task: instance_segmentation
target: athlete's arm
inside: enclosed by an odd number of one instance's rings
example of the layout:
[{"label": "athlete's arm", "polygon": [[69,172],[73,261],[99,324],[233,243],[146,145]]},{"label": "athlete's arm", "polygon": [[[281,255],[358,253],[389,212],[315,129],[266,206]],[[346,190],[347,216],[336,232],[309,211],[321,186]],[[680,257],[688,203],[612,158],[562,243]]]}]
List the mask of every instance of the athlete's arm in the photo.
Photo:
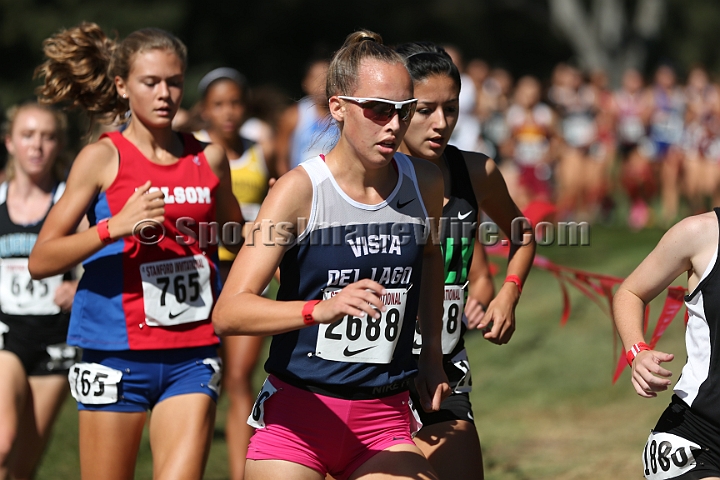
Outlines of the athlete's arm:
[{"label": "athlete's arm", "polygon": [[[204,151],[206,157],[209,165],[218,178],[220,182],[217,189],[216,202],[216,217],[221,230],[226,223],[231,222],[242,224],[244,222],[238,201],[232,191],[231,176],[229,164],[224,150],[218,145],[209,144]],[[224,245],[226,249],[236,254],[241,247],[241,243]]]},{"label": "athlete's arm", "polygon": [[[443,357],[441,344],[444,289],[444,267],[440,245],[428,240],[425,245],[421,283],[421,291],[417,317],[422,335],[422,347],[418,363],[419,370],[415,382],[422,406],[427,411],[438,411],[442,401],[450,392],[447,378],[442,366]],[[412,158],[414,164],[419,187],[429,218],[439,219],[442,215],[443,184],[442,175],[438,167],[428,161]]]},{"label": "athlete's arm", "polygon": [[[277,269],[283,256],[297,232],[298,219],[309,219],[312,199],[312,184],[304,169],[295,169],[279,179],[266,197],[258,214],[258,218],[234,262],[225,285],[213,311],[213,324],[218,335],[272,335],[304,328],[302,313],[306,301],[277,301],[264,298],[261,294]],[[385,309],[380,297],[384,288],[376,282],[366,279],[347,286],[331,299],[322,301],[315,306],[313,316],[317,323],[330,323],[347,315],[359,316],[365,313],[376,317],[380,314],[372,308]]]},{"label": "athlete's arm", "polygon": [[484,248],[481,242],[476,239],[473,248],[473,255],[471,265],[467,276],[469,282],[468,291],[468,297],[464,312],[468,320],[468,327],[472,329],[477,327],[485,313],[485,310],[495,295],[495,290],[487,256]]},{"label": "athlete's arm", "polygon": [[[717,231],[717,219],[714,213],[686,218],[668,230],[654,249],[626,279],[617,290],[613,300],[613,318],[626,352],[636,343],[644,342],[643,327],[644,312],[647,304],[673,282],[682,272],[693,272],[698,277],[704,270],[702,263],[706,267],[718,242]],[[656,351],[641,351],[633,361],[631,381],[638,395],[648,398],[656,396],[656,392],[666,390],[670,383],[671,372],[661,367],[660,363],[673,360],[674,355]]]},{"label": "athlete's arm", "polygon": [[[495,222],[508,238],[512,239],[513,220],[523,215],[512,199],[502,175],[493,160],[479,153],[463,152],[470,175],[479,207]],[[519,299],[520,293],[516,284],[511,282],[504,282],[496,296],[490,303],[481,321],[475,327],[482,330],[492,323],[490,330],[484,334],[485,339],[497,344],[504,344],[508,342],[515,330],[515,309]],[[531,231],[523,234],[522,246],[511,242],[507,270],[507,275],[517,275],[524,284],[533,262],[535,251],[535,242]],[[478,223],[482,219],[478,213]]]},{"label": "athlete's arm", "polygon": [[[118,153],[108,138],[84,147],[73,164],[66,185],[66,190],[58,201],[51,209],[46,219],[29,258],[29,270],[34,280],[66,272],[104,247],[95,226],[81,232],[76,232],[78,226],[95,196],[110,185],[117,174],[118,166]],[[133,234],[134,226],[141,220],[151,219],[160,222],[164,220],[164,204],[162,191],[148,192],[151,186],[149,181],[136,190],[119,213],[109,219],[108,228],[112,239],[117,239]]]}]

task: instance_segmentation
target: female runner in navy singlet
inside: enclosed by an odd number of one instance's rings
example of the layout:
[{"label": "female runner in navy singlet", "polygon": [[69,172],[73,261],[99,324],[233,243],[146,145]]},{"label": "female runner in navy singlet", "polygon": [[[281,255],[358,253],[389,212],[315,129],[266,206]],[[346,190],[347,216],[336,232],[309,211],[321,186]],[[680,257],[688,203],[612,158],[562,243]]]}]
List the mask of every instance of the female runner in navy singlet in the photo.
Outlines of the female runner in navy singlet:
[{"label": "female runner in navy singlet", "polygon": [[[439,246],[422,239],[426,218],[441,215],[442,182],[439,170],[428,162],[396,153],[415,108],[412,82],[401,57],[372,32],[362,31],[351,34],[331,62],[326,87],[330,111],[342,134],[330,153],[309,159],[280,178],[264,202],[258,217],[263,219],[238,255],[212,317],[219,334],[274,335],[266,368],[269,374],[248,421],[257,428],[247,454],[246,480],[284,477],[322,480],[328,474],[339,480],[371,475],[375,478],[438,478],[412,439],[408,387],[413,375],[424,409],[437,410],[449,387],[441,366],[440,327],[442,296],[442,264]],[[279,265],[281,283],[277,301],[262,298],[261,293]],[[424,333],[426,346],[417,362],[411,354],[416,316]]]},{"label": "female runner in navy singlet", "polygon": [[[470,368],[462,337],[468,328],[486,330],[484,337],[493,343],[506,344],[515,330],[515,309],[520,296],[521,286],[528,274],[533,260],[535,246],[531,235],[526,235],[522,246],[511,245],[506,280],[494,299],[484,308],[480,299],[484,298],[486,286],[478,278],[478,263],[472,254],[481,248],[476,239],[476,225],[482,221],[483,209],[510,239],[511,223],[522,214],[509,195],[506,185],[493,160],[482,154],[463,151],[447,144],[458,118],[460,85],[460,76],[449,55],[440,47],[428,42],[402,44],[395,49],[404,57],[414,83],[414,91],[418,101],[417,109],[399,151],[433,162],[441,169],[445,184],[443,215],[446,221],[441,227],[440,236],[445,262],[445,292],[442,340],[445,371],[450,381],[451,393],[437,412],[418,411],[423,427],[414,439],[442,479],[483,478],[482,456],[469,397],[471,387]],[[464,288],[468,281],[467,302]]]},{"label": "female runner in navy singlet", "polygon": [[[44,42],[46,61],[37,69],[45,81],[39,92],[47,102],[67,102],[97,116],[122,119],[130,111],[130,121],[122,132],[110,132],[82,150],[71,168],[65,194],[49,213],[30,258],[29,270],[35,279],[54,275],[83,260],[85,269],[77,291],[68,334],[68,343],[84,348],[82,361],[69,370],[71,392],[78,402],[81,474],[83,479],[132,479],[147,411],[153,410],[149,424],[154,478],[202,479],[212,436],[220,376],[216,337],[209,317],[218,288],[217,247],[202,241],[201,222],[242,222],[240,209],[232,194],[228,161],[221,147],[199,143],[192,135],[173,132],[170,124],[181,102],[187,51],[181,41],[165,31],[151,28],[135,31],[119,43],[108,38],[97,25],[87,23],[62,31]],[[73,233],[86,212],[91,227],[82,233]]]}]

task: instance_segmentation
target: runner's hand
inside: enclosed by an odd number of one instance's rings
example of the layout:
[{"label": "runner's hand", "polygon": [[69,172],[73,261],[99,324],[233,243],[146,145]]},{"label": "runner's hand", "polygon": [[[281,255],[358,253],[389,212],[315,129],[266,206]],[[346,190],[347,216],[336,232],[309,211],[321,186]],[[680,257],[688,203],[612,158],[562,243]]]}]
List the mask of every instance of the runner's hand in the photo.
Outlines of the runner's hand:
[{"label": "runner's hand", "polygon": [[71,310],[71,309],[78,284],[78,280],[72,280],[70,281],[63,281],[58,287],[55,292],[54,299],[54,303],[60,307],[62,311],[67,312]]},{"label": "runner's hand", "polygon": [[364,279],[346,286],[331,298],[322,301],[317,304],[313,311],[313,317],[316,322],[321,323],[331,323],[342,318],[347,315],[360,317],[366,314],[377,319],[381,316],[381,310],[383,313],[386,309],[380,296],[386,292],[383,286],[376,282],[368,279]]},{"label": "runner's hand", "polygon": [[517,299],[506,293],[503,293],[508,291],[501,290],[493,301],[491,301],[485,313],[482,317],[481,321],[477,324],[476,328],[481,330],[485,329],[484,338],[493,343],[500,345],[505,344],[509,342],[515,330],[515,307]]},{"label": "runner's hand", "polygon": [[430,355],[425,348],[421,352],[418,364],[418,373],[415,379],[416,388],[419,395],[422,407],[426,412],[439,411],[442,401],[451,394],[448,380],[443,368],[442,361],[442,354]]},{"label": "runner's hand", "polygon": [[635,358],[632,365],[632,374],[631,381],[638,395],[645,398],[651,398],[656,397],[658,392],[667,390],[671,383],[669,379],[673,373],[659,365],[664,362],[669,362],[674,359],[674,355],[653,350],[643,350]]},{"label": "runner's hand", "polygon": [[468,320],[468,328],[473,329],[477,328],[480,322],[485,314],[486,310],[485,306],[473,297],[469,296],[465,306],[464,312]]},{"label": "runner's hand", "polygon": [[130,196],[122,209],[118,214],[111,217],[108,223],[108,228],[113,239],[119,239],[135,233],[136,226],[144,220],[159,224],[164,221],[165,205],[164,194],[160,190],[149,192],[152,183],[149,180],[141,186]]}]

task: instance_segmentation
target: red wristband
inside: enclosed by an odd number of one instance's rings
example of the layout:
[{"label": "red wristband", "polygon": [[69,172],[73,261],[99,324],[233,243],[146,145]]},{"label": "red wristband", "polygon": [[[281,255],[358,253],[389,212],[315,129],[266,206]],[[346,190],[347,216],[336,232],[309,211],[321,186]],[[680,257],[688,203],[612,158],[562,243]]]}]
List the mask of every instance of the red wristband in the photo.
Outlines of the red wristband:
[{"label": "red wristband", "polygon": [[641,342],[633,345],[630,350],[627,351],[626,355],[626,359],[629,365],[632,366],[633,361],[638,354],[642,351],[651,350],[650,346],[643,342]]},{"label": "red wristband", "polygon": [[521,294],[522,292],[522,282],[519,276],[515,275],[507,275],[504,281],[504,283],[510,282],[515,283],[518,289],[518,293]]},{"label": "red wristband", "polygon": [[104,245],[108,245],[114,243],[114,241],[111,237],[108,227],[108,223],[109,219],[105,218],[97,222],[97,225],[96,225],[99,238]]},{"label": "red wristband", "polygon": [[312,300],[305,303],[302,310],[303,321],[306,325],[311,326],[317,323],[314,319],[312,314],[315,306],[322,300]]}]

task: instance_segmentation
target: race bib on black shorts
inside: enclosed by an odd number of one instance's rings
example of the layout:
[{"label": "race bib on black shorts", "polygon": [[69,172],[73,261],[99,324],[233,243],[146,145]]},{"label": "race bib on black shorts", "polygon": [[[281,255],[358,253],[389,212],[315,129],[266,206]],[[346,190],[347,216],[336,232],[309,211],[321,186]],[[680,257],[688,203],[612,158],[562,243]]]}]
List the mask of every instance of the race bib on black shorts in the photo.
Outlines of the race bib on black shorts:
[{"label": "race bib on black shorts", "polygon": [[643,452],[644,477],[649,480],[666,480],[675,478],[695,468],[696,462],[694,452],[703,449],[699,445],[684,438],[670,433],[659,433],[651,432]]},{"label": "race bib on black shorts", "polygon": [[28,258],[5,258],[0,265],[0,307],[4,313],[15,315],[54,315],[60,313],[61,309],[54,301],[55,292],[63,280],[63,275],[56,275],[40,280],[32,280],[28,268]]}]

